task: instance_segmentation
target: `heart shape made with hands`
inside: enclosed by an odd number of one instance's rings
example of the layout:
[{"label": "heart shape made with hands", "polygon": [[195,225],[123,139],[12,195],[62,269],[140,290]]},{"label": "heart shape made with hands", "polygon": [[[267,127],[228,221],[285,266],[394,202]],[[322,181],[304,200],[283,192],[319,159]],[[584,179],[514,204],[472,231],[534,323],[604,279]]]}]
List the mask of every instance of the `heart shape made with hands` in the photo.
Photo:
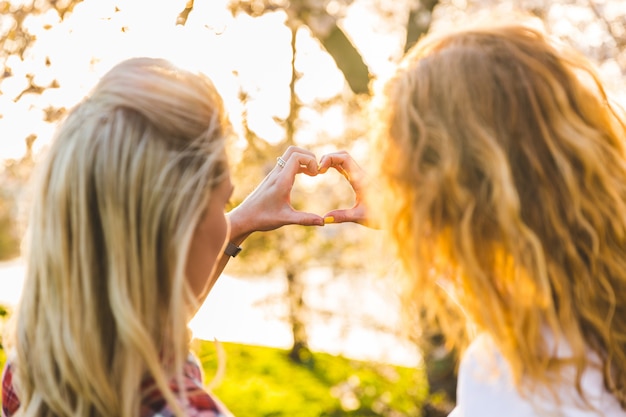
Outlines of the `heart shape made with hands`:
[{"label": "heart shape made with hands", "polygon": [[355,192],[345,176],[334,168],[330,168],[327,172],[312,177],[302,173],[296,175],[291,192],[291,204],[294,209],[303,212],[313,213],[323,216],[327,213],[333,210],[339,210],[352,208],[355,203]]}]

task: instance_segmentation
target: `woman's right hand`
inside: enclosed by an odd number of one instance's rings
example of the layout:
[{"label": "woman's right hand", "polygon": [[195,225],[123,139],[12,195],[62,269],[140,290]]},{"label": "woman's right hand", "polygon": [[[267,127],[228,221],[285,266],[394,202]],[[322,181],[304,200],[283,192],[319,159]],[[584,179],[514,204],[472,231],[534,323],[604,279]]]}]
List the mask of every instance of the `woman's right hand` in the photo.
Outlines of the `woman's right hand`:
[{"label": "woman's right hand", "polygon": [[353,222],[372,227],[370,219],[368,218],[364,195],[366,183],[366,173],[346,151],[339,151],[322,156],[318,168],[321,175],[329,170],[328,169],[333,168],[340,172],[349,182],[355,193],[355,205],[349,209],[339,209],[330,211],[324,215],[324,219],[325,223],[336,223]]}]

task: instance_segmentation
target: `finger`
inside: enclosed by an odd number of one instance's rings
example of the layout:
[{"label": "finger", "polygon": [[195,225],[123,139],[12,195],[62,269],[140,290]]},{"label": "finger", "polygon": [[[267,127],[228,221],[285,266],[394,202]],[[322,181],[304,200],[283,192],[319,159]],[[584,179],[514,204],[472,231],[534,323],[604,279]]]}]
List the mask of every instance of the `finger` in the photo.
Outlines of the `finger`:
[{"label": "finger", "polygon": [[288,220],[289,224],[293,224],[307,226],[324,226],[324,218],[316,214],[304,212],[293,210],[290,214]]},{"label": "finger", "polygon": [[326,155],[322,158],[318,167],[319,174],[323,174],[330,168],[334,168],[348,180],[356,191],[360,186],[360,182],[364,175],[364,171],[360,167],[348,153],[344,151]]},{"label": "finger", "polygon": [[288,160],[286,160],[286,165],[285,167],[290,174],[294,176],[299,173],[304,173],[311,176],[316,176],[318,173],[317,162],[315,156],[308,153],[299,153],[295,152],[291,154]]},{"label": "finger", "polygon": [[315,176],[319,173],[318,168],[317,161],[314,156],[313,158],[299,158],[300,168],[299,173],[304,173],[310,176]]},{"label": "finger", "polygon": [[315,154],[310,151],[306,149],[295,146],[289,146],[285,152],[283,153],[282,157],[284,160],[288,160],[293,154],[301,154],[308,155],[314,158],[315,158]]},{"label": "finger", "polygon": [[327,169],[332,168],[336,169],[341,174],[345,177],[352,187],[357,195],[357,197],[361,195],[365,186],[365,172],[353,159],[348,153],[342,153],[336,154],[327,155],[327,158],[323,159],[324,166],[318,168],[320,174],[324,173]]},{"label": "finger", "polygon": [[329,168],[337,166],[343,166],[349,158],[351,159],[350,155],[345,151],[339,151],[333,153],[324,155],[321,159],[318,167],[320,173],[325,173]]},{"label": "finger", "polygon": [[329,212],[324,215],[324,224],[335,223],[344,223],[349,222],[358,223],[363,225],[367,224],[367,216],[365,211],[362,206],[356,206],[350,209],[343,209],[333,210]]},{"label": "finger", "polygon": [[352,180],[350,175],[341,165],[337,165],[333,167],[341,174],[350,182],[352,182]]}]

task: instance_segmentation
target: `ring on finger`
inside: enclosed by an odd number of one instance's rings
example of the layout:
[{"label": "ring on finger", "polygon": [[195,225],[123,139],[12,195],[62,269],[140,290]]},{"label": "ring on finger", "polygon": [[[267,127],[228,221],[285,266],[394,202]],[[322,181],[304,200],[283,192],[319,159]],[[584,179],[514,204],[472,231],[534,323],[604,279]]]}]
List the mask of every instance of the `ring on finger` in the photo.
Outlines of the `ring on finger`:
[{"label": "ring on finger", "polygon": [[281,156],[277,157],[277,165],[284,169],[286,162]]}]

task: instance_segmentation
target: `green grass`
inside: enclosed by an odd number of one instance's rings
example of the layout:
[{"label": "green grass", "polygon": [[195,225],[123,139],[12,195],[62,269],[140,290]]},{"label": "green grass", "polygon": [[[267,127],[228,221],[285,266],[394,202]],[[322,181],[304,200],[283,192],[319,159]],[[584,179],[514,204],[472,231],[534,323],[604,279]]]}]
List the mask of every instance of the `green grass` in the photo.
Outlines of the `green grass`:
[{"label": "green grass", "polygon": [[[212,391],[227,405],[236,416],[259,416],[270,417],[287,416],[309,417],[333,416],[419,416],[421,405],[426,397],[428,388],[423,370],[357,361],[322,353],[314,353],[312,361],[304,366],[290,361],[286,350],[263,347],[224,343],[223,348],[226,365],[224,377]],[[200,341],[195,349],[204,367],[206,383],[216,374],[217,364],[217,349],[213,343]]]},{"label": "green grass", "polygon": [[[289,358],[287,350],[230,343],[223,343],[218,346],[214,342],[196,341],[193,348],[203,365],[206,383],[211,384],[214,379],[213,391],[236,416],[267,417],[293,416],[304,417],[334,417],[375,416],[398,417],[420,416],[421,405],[427,396],[428,387],[423,369],[414,369],[352,360],[323,353],[313,353],[312,359],[305,365],[295,363]],[[224,364],[222,377],[216,377],[218,366],[218,350],[223,351],[220,359]],[[5,354],[0,343],[0,366],[4,366]]]},{"label": "green grass", "polygon": [[6,356],[5,352],[1,343],[0,344],[0,369],[3,369],[6,361]]},{"label": "green grass", "polygon": [[3,347],[2,340],[2,336],[4,332],[4,328],[5,324],[8,319],[9,315],[9,310],[4,306],[0,304],[0,369],[3,369],[6,361],[6,355]]}]

